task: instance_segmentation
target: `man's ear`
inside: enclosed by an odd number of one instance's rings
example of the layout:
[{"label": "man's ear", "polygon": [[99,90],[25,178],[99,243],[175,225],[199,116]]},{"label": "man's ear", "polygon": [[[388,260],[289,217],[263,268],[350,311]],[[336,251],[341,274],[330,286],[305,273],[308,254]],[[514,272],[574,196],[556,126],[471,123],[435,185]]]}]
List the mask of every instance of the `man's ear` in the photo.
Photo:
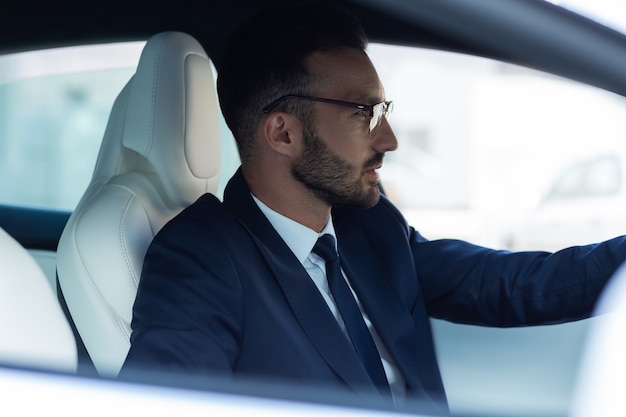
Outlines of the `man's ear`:
[{"label": "man's ear", "polygon": [[263,124],[263,136],[267,144],[276,152],[283,155],[294,157],[300,154],[302,139],[302,124],[296,117],[288,113],[280,112],[272,112],[266,118]]}]

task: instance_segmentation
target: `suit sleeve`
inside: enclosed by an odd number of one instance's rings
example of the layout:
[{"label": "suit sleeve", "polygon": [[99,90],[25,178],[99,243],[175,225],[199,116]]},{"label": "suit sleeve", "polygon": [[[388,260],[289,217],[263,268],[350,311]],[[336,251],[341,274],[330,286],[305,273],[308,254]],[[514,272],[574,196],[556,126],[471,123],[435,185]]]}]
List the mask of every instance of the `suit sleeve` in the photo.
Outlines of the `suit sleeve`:
[{"label": "suit sleeve", "polygon": [[138,370],[155,370],[190,374],[230,376],[239,351],[242,317],[241,289],[236,271],[224,244],[218,244],[218,238],[212,238],[211,230],[203,230],[208,226],[203,220],[185,214],[176,218],[165,226],[155,238],[147,253],[133,313],[131,347],[121,374]]},{"label": "suit sleeve", "polygon": [[417,275],[423,291],[428,311],[431,316],[461,323],[504,327],[555,323],[580,319],[588,317],[606,283],[626,257],[626,237],[619,237],[602,243],[584,246],[571,247],[554,253],[542,252],[512,252],[489,249],[458,240],[443,240],[429,241],[409,227],[409,239],[415,263]]}]

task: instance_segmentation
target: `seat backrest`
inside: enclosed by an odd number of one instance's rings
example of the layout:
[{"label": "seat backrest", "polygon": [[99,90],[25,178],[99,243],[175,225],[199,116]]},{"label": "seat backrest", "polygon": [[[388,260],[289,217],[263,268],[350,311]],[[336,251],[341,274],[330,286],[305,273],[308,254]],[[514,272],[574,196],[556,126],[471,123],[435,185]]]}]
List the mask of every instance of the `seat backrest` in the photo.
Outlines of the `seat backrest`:
[{"label": "seat backrest", "polygon": [[15,240],[0,227],[0,363],[69,372],[75,372],[77,365],[77,352],[75,340],[69,324],[45,275],[32,256]]},{"label": "seat backrest", "polygon": [[130,326],[133,305],[145,254],[152,239],[165,223],[204,193],[215,193],[218,187],[221,151],[217,99],[211,62],[200,44],[189,35],[178,32],[165,32],[153,36],[144,47],[136,72],[117,98],[112,109],[91,182],[68,222],[60,240],[57,255],[57,270],[60,287],[77,330],[96,369],[101,375],[115,376],[119,371],[129,348]]}]

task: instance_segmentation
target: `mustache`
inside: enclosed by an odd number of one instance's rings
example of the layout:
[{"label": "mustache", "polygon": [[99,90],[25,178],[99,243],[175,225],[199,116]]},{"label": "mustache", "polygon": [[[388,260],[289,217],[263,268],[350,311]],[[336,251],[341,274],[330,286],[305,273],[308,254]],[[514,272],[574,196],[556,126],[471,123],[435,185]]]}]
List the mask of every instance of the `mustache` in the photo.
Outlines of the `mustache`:
[{"label": "mustache", "polygon": [[374,166],[377,166],[383,163],[384,153],[377,153],[371,158],[367,160],[364,164],[364,169],[368,169]]}]

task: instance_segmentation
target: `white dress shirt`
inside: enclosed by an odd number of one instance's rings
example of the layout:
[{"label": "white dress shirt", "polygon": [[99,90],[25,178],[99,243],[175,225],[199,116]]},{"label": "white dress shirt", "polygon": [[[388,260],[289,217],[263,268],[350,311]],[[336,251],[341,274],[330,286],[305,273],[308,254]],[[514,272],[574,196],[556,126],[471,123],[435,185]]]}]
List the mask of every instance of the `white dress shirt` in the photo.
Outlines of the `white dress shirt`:
[{"label": "white dress shirt", "polygon": [[[348,338],[347,330],[330,291],[326,276],[325,261],[316,254],[312,250],[319,237],[325,234],[330,234],[337,240],[331,217],[320,234],[313,230],[271,209],[253,195],[252,196],[257,205],[309,274],[341,328]],[[380,355],[395,404],[401,404],[405,397],[405,381],[388,351],[368,317],[343,270],[341,270],[358,304],[367,326],[373,338]]]}]

